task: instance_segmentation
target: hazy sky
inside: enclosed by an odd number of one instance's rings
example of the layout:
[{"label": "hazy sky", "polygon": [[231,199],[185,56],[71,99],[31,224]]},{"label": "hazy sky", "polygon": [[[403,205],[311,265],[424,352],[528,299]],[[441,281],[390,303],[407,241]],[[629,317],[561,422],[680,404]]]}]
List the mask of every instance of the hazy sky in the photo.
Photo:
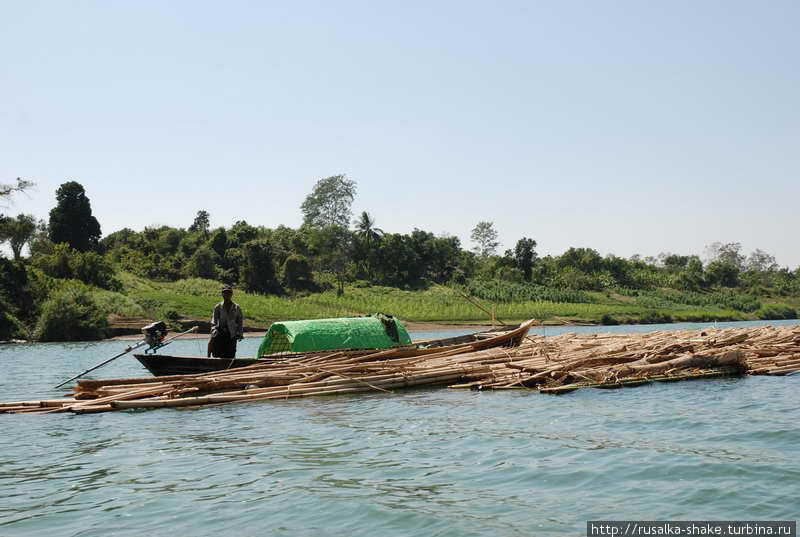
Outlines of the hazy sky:
[{"label": "hazy sky", "polygon": [[199,208],[209,210],[213,227],[241,220],[270,227],[301,224],[300,204],[318,179],[342,173],[359,184],[354,211],[368,210],[386,232],[408,232],[415,228],[457,235],[468,248],[470,230],[480,219],[494,222],[505,249],[525,235],[538,241],[540,254],[559,254],[573,245],[627,257],[667,252],[700,254],[711,241],[741,242],[746,253],[758,247],[776,256],[780,265],[800,266],[796,235],[800,218],[800,1],[663,1],[337,2],[77,1],[0,0],[0,184],[21,176],[38,183],[29,196],[18,196],[6,213],[28,212],[46,218],[59,184],[72,179],[84,184],[104,234],[128,227],[139,230],[149,225],[189,226]]}]

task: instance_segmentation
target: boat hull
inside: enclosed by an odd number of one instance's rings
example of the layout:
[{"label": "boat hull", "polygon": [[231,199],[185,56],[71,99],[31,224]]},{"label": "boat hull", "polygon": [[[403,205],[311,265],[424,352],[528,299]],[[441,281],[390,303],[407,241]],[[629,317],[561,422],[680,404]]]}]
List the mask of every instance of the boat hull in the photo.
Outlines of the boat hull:
[{"label": "boat hull", "polygon": [[137,354],[136,358],[146,369],[155,376],[184,375],[188,374],[207,373],[229,369],[243,367],[260,362],[256,359],[232,359],[193,357],[182,357],[153,354]]}]

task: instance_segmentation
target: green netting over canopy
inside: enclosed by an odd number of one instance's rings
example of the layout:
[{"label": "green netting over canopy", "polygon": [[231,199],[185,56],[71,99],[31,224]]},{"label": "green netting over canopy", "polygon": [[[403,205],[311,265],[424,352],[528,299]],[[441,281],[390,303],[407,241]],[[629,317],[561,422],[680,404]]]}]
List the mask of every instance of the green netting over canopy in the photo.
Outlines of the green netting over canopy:
[{"label": "green netting over canopy", "polygon": [[290,321],[274,323],[264,337],[258,351],[258,356],[287,352],[307,352],[337,349],[381,349],[410,344],[411,340],[406,330],[400,322],[388,316],[372,317],[345,318]]}]

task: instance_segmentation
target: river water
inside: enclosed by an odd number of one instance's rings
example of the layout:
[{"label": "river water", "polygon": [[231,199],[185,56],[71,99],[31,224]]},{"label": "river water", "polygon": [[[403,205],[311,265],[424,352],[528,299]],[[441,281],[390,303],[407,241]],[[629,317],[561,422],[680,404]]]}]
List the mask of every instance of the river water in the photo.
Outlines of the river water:
[{"label": "river water", "polygon": [[[622,390],[583,390],[558,397],[520,391],[485,392],[439,389],[314,398],[202,408],[117,412],[93,415],[0,415],[0,536],[222,536],[233,535],[462,536],[585,535],[587,520],[795,520],[800,512],[800,410],[800,375],[787,377],[746,377],[648,385]],[[53,398],[64,392],[51,387],[125,348],[123,342],[0,346],[0,401]],[[547,336],[565,331],[600,332],[709,327],[706,323],[690,325],[546,328]],[[127,355],[99,371],[97,377],[142,376],[144,368]],[[204,354],[204,340],[177,341],[167,348],[171,354]],[[259,342],[252,338],[241,343],[239,356],[254,354]],[[450,333],[415,333],[414,337],[442,337]],[[719,323],[720,327],[755,323]]]}]

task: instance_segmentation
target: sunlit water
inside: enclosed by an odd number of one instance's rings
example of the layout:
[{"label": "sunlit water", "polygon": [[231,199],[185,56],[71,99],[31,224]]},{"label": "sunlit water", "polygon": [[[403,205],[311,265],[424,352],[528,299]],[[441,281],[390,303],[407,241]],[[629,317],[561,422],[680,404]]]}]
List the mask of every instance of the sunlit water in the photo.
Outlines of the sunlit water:
[{"label": "sunlit water", "polygon": [[[797,519],[800,508],[798,494],[800,479],[799,376],[733,378],[650,385],[622,390],[583,390],[559,397],[527,392],[476,392],[441,389],[303,399],[201,408],[119,412],[91,415],[0,415],[0,536],[154,536],[345,535],[351,536],[582,535],[588,519]],[[0,346],[0,401],[58,397],[52,386],[124,349],[124,342]],[[97,372],[96,377],[139,376],[147,374],[133,358],[125,356]],[[561,332],[622,331],[707,327],[702,325],[546,328],[547,336]],[[178,341],[168,348],[172,354],[204,354],[205,340]],[[259,341],[249,338],[240,347],[239,356],[254,354]],[[415,337],[441,337],[452,333],[417,333]],[[744,323],[719,323],[720,328]]]}]

